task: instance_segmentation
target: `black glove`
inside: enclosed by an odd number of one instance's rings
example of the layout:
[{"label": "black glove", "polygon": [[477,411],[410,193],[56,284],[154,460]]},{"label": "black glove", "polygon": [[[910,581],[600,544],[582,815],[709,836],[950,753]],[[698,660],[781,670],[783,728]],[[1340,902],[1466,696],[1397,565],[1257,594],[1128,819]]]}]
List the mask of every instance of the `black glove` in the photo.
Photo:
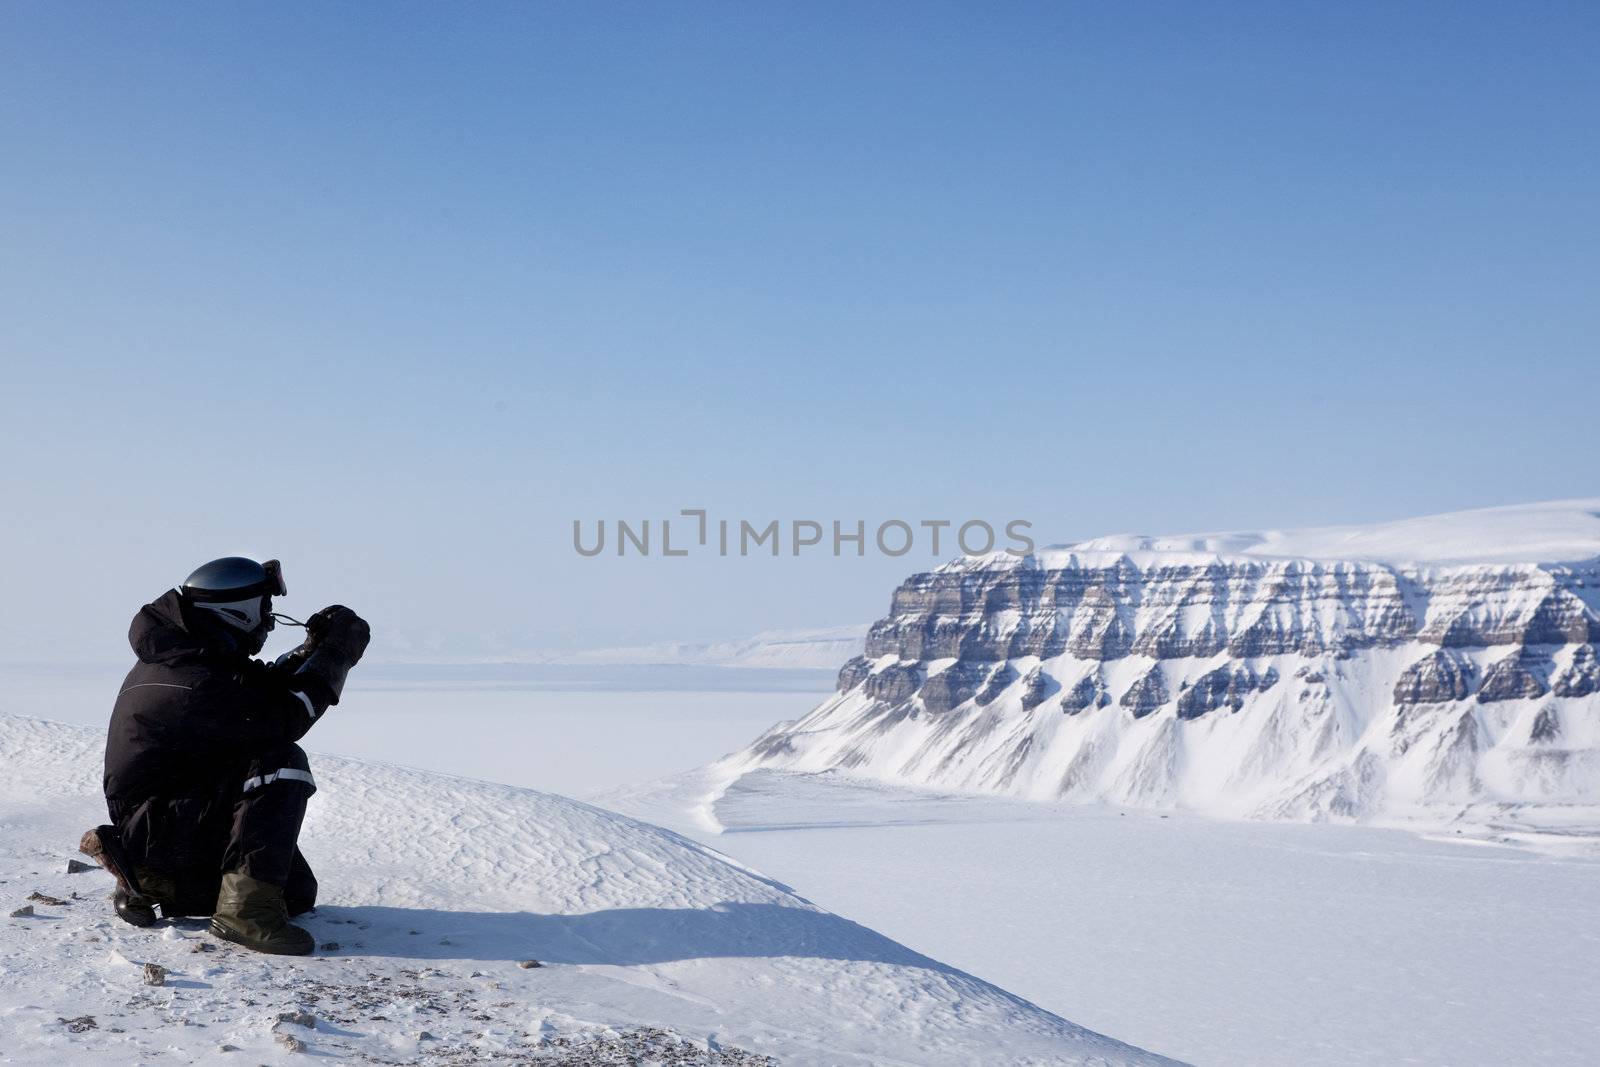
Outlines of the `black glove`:
[{"label": "black glove", "polygon": [[308,643],[312,650],[325,649],[339,655],[345,662],[347,667],[357,665],[370,641],[370,626],[352,610],[341,605],[331,605],[313,614],[307,621]]},{"label": "black glove", "polygon": [[310,652],[294,673],[297,678],[303,677],[320,685],[329,704],[335,704],[339,702],[348,672],[361,658],[370,640],[370,627],[350,609],[339,605],[332,605],[312,615],[307,621],[308,638],[304,647],[310,647]]}]

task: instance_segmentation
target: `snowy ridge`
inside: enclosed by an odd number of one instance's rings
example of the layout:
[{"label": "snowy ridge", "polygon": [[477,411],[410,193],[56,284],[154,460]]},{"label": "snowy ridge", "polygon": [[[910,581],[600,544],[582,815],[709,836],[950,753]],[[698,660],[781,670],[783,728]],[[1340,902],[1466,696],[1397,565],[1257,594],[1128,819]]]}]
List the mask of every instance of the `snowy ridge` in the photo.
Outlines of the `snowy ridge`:
[{"label": "snowy ridge", "polygon": [[780,725],[716,767],[725,779],[760,767],[801,772],[836,770],[933,788],[1277,818],[1524,820],[1536,811],[1550,825],[1600,827],[1600,499],[1435,516],[1377,527],[1165,538],[1107,538],[1026,556],[958,560],[901,584],[887,616],[869,630],[865,654],[844,664],[836,694],[799,722]]},{"label": "snowy ridge", "polygon": [[[5,894],[17,908],[32,890],[58,901],[0,925],[0,969],[15,992],[0,999],[0,1028],[9,1062],[138,1062],[174,1054],[191,1062],[210,1062],[229,1044],[252,1062],[291,1062],[286,1037],[345,1062],[424,1063],[969,1064],[1168,1063],[1101,1036],[809,904],[792,891],[674,833],[562,797],[385,765],[323,757],[302,844],[322,883],[323,904],[305,923],[328,949],[308,959],[265,958],[226,946],[208,952],[199,921],[179,921],[160,932],[134,930],[111,916],[104,873],[61,874],[81,829],[101,819],[99,732],[40,720],[0,715],[0,755],[9,771],[0,791]],[[144,961],[167,968],[166,985],[141,985]],[[279,1022],[278,1015],[304,1011],[311,1023]]]}]

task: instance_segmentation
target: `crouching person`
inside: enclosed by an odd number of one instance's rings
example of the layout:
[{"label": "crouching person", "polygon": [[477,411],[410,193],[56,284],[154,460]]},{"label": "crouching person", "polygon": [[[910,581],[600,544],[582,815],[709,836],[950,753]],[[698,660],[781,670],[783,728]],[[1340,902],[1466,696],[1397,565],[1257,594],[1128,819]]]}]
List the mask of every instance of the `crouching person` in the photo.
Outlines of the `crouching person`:
[{"label": "crouching person", "polygon": [[128,633],[138,662],[126,678],[113,709],[106,752],[104,786],[111,823],[86,832],[80,847],[114,874],[114,910],[126,922],[147,927],[161,917],[210,915],[210,933],[258,951],[306,955],[315,947],[311,935],[288,919],[314,907],[318,883],[297,844],[302,820],[316,785],[304,752],[295,744],[340,697],[348,671],[360,660],[369,640],[368,625],[349,609],[335,604],[308,619],[306,641],[271,664],[256,659],[274,625],[272,598],[287,593],[278,563],[228,557],[201,566],[180,586],[140,609]]}]

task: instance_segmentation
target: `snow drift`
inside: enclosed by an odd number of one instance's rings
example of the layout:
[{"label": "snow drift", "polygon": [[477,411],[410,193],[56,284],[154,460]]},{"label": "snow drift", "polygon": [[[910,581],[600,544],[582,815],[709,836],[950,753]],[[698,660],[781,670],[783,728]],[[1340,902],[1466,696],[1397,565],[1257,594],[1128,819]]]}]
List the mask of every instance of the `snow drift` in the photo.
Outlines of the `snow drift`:
[{"label": "snow drift", "polygon": [[[293,1054],[295,1043],[343,1062],[796,1064],[1145,1063],[1169,1062],[1105,1038],[812,905],[784,887],[674,833],[558,796],[373,763],[321,757],[303,845],[323,884],[323,905],[306,923],[324,949],[312,959],[262,957],[209,939],[200,921],[177,921],[162,931],[139,931],[114,920],[104,872],[64,873],[79,831],[104,817],[98,789],[102,736],[82,727],[0,714],[0,818],[6,911],[30,906],[34,913],[0,920],[0,1033],[8,1063],[138,1062],[174,1054],[191,1062],[220,1062],[231,1048],[252,1063]],[[145,962],[166,968],[162,985],[143,985]]]},{"label": "snow drift", "polygon": [[1132,806],[1286,818],[1539,818],[1600,825],[1600,500],[1596,499],[1458,513],[1369,527],[1157,537],[1121,536],[1044,549],[1030,556],[963,559],[906,580],[894,594],[890,614],[870,627],[864,654],[844,664],[835,695],[797,723],[783,723],[715,767],[724,781],[755,769],[848,772],[894,782],[1046,800],[1103,800]]}]

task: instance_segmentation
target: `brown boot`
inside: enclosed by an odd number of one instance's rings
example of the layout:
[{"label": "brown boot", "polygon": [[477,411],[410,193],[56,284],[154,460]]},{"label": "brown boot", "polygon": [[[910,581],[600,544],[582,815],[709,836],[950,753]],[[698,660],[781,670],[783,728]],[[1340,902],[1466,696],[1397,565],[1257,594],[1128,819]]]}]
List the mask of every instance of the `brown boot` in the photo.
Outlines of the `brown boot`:
[{"label": "brown boot", "polygon": [[260,952],[289,955],[309,955],[315,948],[314,938],[304,929],[289,923],[282,888],[255,879],[239,871],[224,873],[216,909],[208,929],[215,936]]},{"label": "brown boot", "polygon": [[85,832],[80,840],[80,851],[94,859],[113,876],[117,883],[112,897],[116,914],[126,922],[139,927],[149,927],[157,921],[156,908],[159,900],[147,894],[139,876],[123,850],[120,837],[115,827],[103,825]]}]

